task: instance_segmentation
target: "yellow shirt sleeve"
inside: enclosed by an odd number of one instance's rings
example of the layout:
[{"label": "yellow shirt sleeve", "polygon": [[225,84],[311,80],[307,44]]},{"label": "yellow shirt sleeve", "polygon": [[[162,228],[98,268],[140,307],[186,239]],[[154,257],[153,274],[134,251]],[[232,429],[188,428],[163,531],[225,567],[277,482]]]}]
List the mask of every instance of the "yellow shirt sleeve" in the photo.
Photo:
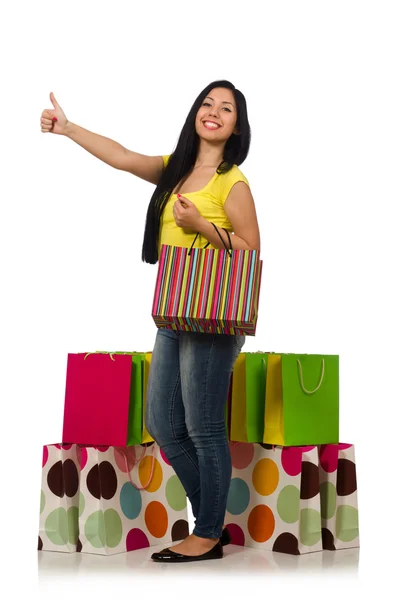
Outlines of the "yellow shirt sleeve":
[{"label": "yellow shirt sleeve", "polygon": [[248,180],[238,167],[237,165],[234,165],[232,169],[224,175],[223,183],[220,196],[222,205],[224,205],[229,194],[232,188],[238,181],[242,181],[249,186]]},{"label": "yellow shirt sleeve", "polygon": [[163,155],[162,159],[163,157],[164,168],[166,167],[169,161],[169,159],[171,155]]}]

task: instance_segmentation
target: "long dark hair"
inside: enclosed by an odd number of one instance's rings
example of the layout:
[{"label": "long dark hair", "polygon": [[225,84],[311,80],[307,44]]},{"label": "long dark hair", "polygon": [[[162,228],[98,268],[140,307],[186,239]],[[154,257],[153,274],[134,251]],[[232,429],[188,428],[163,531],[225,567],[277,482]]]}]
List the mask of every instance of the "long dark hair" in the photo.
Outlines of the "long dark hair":
[{"label": "long dark hair", "polygon": [[166,204],[174,188],[191,169],[194,165],[197,157],[199,138],[195,128],[196,115],[203,101],[213,88],[221,87],[232,90],[237,107],[237,120],[236,125],[239,135],[232,134],[226,142],[222,161],[216,170],[219,174],[228,172],[234,164],[239,165],[244,162],[248,154],[250,144],[251,134],[245,97],[229,80],[219,80],[211,83],[203,89],[194,102],[190,110],[180,134],[176,147],[171,155],[168,163],[152,196],[148,207],[142,249],[142,261],[152,264],[158,263],[158,245],[160,230],[160,218]]}]

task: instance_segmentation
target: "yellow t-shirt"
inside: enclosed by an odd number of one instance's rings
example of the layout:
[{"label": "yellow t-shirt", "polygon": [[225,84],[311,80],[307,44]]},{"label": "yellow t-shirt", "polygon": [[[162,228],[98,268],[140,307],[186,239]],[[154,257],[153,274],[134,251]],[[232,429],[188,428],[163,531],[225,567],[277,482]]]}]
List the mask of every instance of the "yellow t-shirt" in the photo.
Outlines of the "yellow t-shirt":
[{"label": "yellow t-shirt", "polygon": [[[225,212],[224,207],[225,202],[231,189],[236,182],[242,181],[249,185],[247,178],[243,174],[235,163],[229,172],[222,174],[215,173],[213,177],[205,187],[199,191],[186,193],[182,194],[194,203],[202,216],[209,221],[214,223],[218,228],[224,228],[230,232],[233,232],[232,226]],[[173,214],[173,205],[177,197],[176,194],[172,194],[169,199],[163,211],[160,222],[159,256],[162,244],[175,246],[190,247],[193,242],[197,232],[191,232],[180,227],[176,223]],[[200,233],[193,247],[202,248],[209,242]],[[167,165],[170,155],[163,156],[164,167]],[[211,243],[207,248],[215,248]]]}]

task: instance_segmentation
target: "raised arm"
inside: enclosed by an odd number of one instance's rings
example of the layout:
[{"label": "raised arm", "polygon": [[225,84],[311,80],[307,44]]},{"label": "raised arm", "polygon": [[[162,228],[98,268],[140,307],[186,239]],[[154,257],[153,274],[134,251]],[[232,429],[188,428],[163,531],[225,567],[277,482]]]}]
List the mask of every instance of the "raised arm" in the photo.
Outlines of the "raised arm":
[{"label": "raised arm", "polygon": [[164,168],[163,160],[162,156],[150,156],[131,151],[112,139],[90,131],[68,120],[64,112],[51,91],[50,99],[55,109],[46,109],[42,112],[41,119],[41,131],[44,133],[53,133],[67,137],[79,145],[94,156],[116,169],[125,171],[156,185],[158,184]]},{"label": "raised arm", "polygon": [[156,185],[157,185],[164,170],[164,165],[162,156],[150,156],[138,153],[124,148],[124,151],[122,155],[119,159],[119,164],[118,168],[137,176]]}]

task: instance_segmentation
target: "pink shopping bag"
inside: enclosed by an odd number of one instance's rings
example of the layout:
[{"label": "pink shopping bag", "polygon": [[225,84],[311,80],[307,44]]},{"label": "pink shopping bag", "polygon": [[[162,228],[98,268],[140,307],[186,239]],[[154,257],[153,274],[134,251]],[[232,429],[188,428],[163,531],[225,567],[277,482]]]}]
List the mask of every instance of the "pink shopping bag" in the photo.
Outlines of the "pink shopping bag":
[{"label": "pink shopping bag", "polygon": [[67,443],[76,443],[86,445],[102,445],[125,446],[127,442],[131,387],[132,360],[130,355],[103,353],[79,353],[68,354],[62,442]]}]

